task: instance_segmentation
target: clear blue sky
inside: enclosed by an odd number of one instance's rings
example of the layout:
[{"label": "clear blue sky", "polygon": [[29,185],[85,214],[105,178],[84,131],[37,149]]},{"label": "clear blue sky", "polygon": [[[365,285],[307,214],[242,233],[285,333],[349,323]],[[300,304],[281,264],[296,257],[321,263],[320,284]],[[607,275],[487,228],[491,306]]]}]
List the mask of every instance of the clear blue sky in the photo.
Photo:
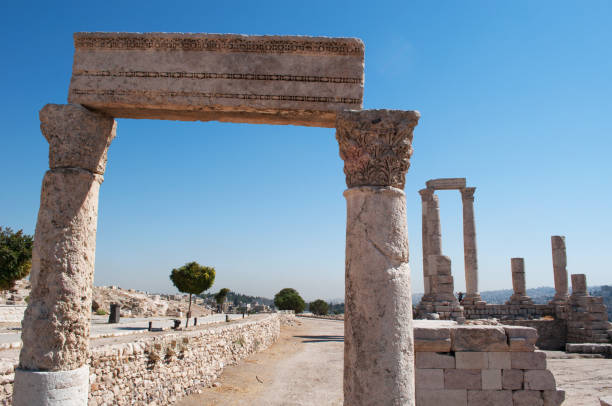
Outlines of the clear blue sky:
[{"label": "clear blue sky", "polygon": [[[422,293],[421,206],[418,191],[428,179],[440,177],[467,177],[469,185],[477,187],[475,201],[481,290],[511,288],[510,257],[525,256],[528,288],[553,284],[549,236],[566,235],[569,273],[586,273],[590,285],[612,283],[611,249],[612,169],[612,1],[406,1],[391,2],[340,1],[130,2],[4,2],[2,8],[0,30],[5,40],[1,69],[4,96],[0,99],[2,123],[0,143],[0,224],[34,233],[42,177],[47,167],[48,144],[39,132],[38,110],[46,103],[66,103],[73,53],[73,31],[146,31],[308,35],[358,37],[366,43],[365,108],[417,109],[423,115],[414,137],[414,153],[406,184],[413,290]],[[271,296],[283,287],[296,287],[306,299],[344,297],[345,181],[333,130],[282,126],[172,122],[118,119],[118,136],[111,146],[105,180],[101,188],[95,283],[156,291],[174,291],[168,277],[170,269],[192,260],[217,268],[216,290],[224,286],[242,293]],[[457,291],[464,288],[460,193],[441,192],[443,251],[452,258]]]}]

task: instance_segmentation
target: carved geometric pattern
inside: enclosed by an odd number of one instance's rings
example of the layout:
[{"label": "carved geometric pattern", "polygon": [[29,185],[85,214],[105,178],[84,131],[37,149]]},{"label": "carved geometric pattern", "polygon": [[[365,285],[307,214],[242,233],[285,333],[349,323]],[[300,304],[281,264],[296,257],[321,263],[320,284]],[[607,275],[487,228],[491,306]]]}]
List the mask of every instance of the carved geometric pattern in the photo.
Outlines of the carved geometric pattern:
[{"label": "carved geometric pattern", "polygon": [[274,53],[279,54],[285,53],[302,54],[350,56],[364,56],[363,47],[350,45],[332,40],[328,41],[267,39],[217,38],[177,38],[161,37],[155,38],[130,36],[109,38],[78,36],[75,40],[75,49],[119,50],[148,50],[152,49],[163,50],[234,52]]},{"label": "carved geometric pattern", "polygon": [[171,97],[195,97],[204,98],[256,100],[269,100],[292,101],[322,103],[331,103],[361,105],[361,99],[357,98],[333,97],[309,96],[275,95],[260,95],[254,94],[224,93],[198,92],[176,91],[152,91],[109,89],[72,89],[71,92],[76,95],[99,95],[115,97],[129,96],[152,97],[156,96]]},{"label": "carved geometric pattern", "polygon": [[75,70],[72,75],[76,76],[99,77],[116,77],[159,78],[194,79],[217,79],[240,80],[288,81],[305,82],[337,83],[342,84],[363,84],[362,78],[331,77],[279,74],[259,74],[227,73],[195,72],[162,72],[140,71],[101,71]]},{"label": "carved geometric pattern", "polygon": [[365,110],[361,111],[344,111],[338,114],[336,122],[336,135],[340,148],[340,156],[344,161],[344,171],[348,187],[367,186],[392,186],[403,190],[405,183],[405,175],[410,165],[410,159],[412,152],[413,129],[417,125],[420,114],[415,111]]}]

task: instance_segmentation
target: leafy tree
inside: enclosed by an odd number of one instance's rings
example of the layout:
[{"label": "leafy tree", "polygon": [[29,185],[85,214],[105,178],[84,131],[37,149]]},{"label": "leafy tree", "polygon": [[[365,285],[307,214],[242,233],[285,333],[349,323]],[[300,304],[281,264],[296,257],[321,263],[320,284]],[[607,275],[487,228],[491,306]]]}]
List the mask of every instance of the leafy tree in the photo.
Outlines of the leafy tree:
[{"label": "leafy tree", "polygon": [[294,310],[296,314],[303,312],[306,306],[305,302],[296,290],[291,288],[285,288],[280,291],[275,295],[274,299],[274,303],[277,308],[281,310]]},{"label": "leafy tree", "polygon": [[200,265],[196,262],[190,262],[179,268],[172,270],[170,276],[171,281],[180,292],[189,294],[189,308],[187,314],[186,327],[188,324],[189,318],[191,315],[192,295],[194,294],[198,295],[213,286],[215,276],[215,268]]},{"label": "leafy tree", "polygon": [[214,297],[214,298],[216,302],[219,307],[222,307],[226,299],[228,294],[231,291],[227,288],[222,288]]},{"label": "leafy tree", "polygon": [[25,277],[30,273],[33,241],[32,236],[24,234],[22,230],[15,232],[10,228],[4,228],[0,227],[0,290],[8,290],[14,286],[16,281]]},{"label": "leafy tree", "polygon": [[329,310],[329,306],[328,303],[321,299],[317,299],[309,304],[309,309],[313,314],[318,315],[327,315]]}]

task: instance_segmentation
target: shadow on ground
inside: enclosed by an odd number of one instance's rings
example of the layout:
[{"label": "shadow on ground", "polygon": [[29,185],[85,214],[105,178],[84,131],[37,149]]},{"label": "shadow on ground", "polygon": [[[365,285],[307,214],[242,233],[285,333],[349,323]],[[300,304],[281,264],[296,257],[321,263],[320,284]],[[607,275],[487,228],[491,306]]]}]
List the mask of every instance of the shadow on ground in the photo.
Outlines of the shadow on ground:
[{"label": "shadow on ground", "polygon": [[293,337],[300,338],[304,338],[303,343],[309,343],[330,342],[344,342],[344,336],[340,335],[297,335]]}]

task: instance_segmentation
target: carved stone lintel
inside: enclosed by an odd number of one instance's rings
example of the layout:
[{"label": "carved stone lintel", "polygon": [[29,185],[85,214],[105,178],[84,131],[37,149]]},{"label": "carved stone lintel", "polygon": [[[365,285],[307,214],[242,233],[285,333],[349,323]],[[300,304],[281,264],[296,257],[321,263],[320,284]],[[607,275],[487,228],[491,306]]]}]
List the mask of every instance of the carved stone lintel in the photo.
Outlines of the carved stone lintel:
[{"label": "carved stone lintel", "polygon": [[344,170],[346,177],[346,183],[349,188],[361,186],[390,186],[403,189],[405,184],[405,175],[410,165],[410,159],[412,152],[413,129],[417,125],[420,115],[417,111],[377,110],[345,110],[338,114],[336,122],[336,138],[339,143],[340,151],[340,156],[344,161]]},{"label": "carved stone lintel", "polygon": [[111,142],[116,134],[116,123],[113,118],[104,114],[92,111],[80,105],[74,104],[61,105],[55,104],[46,104],[39,114],[41,122],[41,131],[49,143],[49,165],[51,169],[60,168],[74,168],[83,169],[96,174],[104,175],[107,159],[107,152]]}]

